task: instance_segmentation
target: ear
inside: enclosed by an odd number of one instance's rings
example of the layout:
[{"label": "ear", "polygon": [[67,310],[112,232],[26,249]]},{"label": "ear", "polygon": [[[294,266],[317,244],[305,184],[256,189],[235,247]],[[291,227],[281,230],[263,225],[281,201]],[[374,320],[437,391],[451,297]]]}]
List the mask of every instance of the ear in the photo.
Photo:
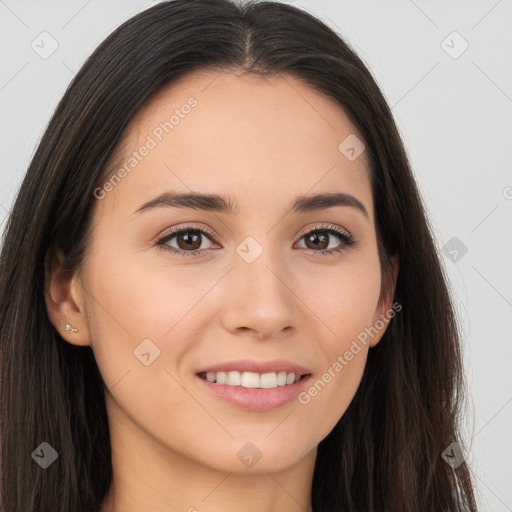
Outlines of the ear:
[{"label": "ear", "polygon": [[[390,258],[392,263],[391,275],[386,279],[373,320],[372,327],[378,332],[371,337],[369,345],[373,347],[381,340],[387,328],[392,317],[395,316],[396,312],[401,310],[402,306],[397,304],[396,310],[393,306],[393,301],[398,273],[399,267],[399,258],[397,253]],[[376,331],[371,330],[372,333]]]},{"label": "ear", "polygon": [[[49,250],[45,259],[45,301],[50,320],[63,339],[74,345],[83,346],[90,345],[90,338],[84,310],[83,288],[80,284],[78,270],[70,271],[65,268],[65,259],[61,251]],[[65,330],[67,323],[75,330]]]}]

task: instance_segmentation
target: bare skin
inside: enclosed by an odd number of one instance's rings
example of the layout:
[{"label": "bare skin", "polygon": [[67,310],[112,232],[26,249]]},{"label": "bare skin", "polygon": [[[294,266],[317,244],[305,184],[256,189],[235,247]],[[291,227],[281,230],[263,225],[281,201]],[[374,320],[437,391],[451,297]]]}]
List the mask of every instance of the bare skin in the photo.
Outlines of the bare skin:
[{"label": "bare skin", "polygon": [[[391,309],[393,289],[380,296],[381,271],[378,258],[372,197],[365,153],[351,162],[337,147],[348,135],[358,133],[336,103],[289,75],[264,79],[228,73],[196,73],[160,92],[137,114],[115,156],[116,165],[126,162],[151,136],[157,144],[120,181],[95,202],[92,239],[80,268],[71,275],[62,271],[56,259],[48,278],[47,307],[53,323],[68,343],[91,346],[105,383],[106,402],[112,441],[114,482],[101,511],[208,512],[294,512],[310,510],[312,481],[318,445],[344,414],[360,383],[369,349],[380,341],[387,324],[360,349],[306,404],[296,399],[273,410],[254,413],[221,401],[206,390],[195,373],[209,365],[240,359],[284,359],[306,366],[316,382],[349,348],[358,335]],[[142,205],[166,191],[218,194],[236,201],[236,214],[162,206],[136,212]],[[349,204],[300,213],[288,212],[296,196],[335,192],[353,195],[365,208],[368,216]],[[182,256],[170,251],[191,252],[181,234],[161,245],[155,244],[170,228],[190,225],[199,230],[199,254]],[[350,234],[357,243],[349,248],[338,235],[317,231],[324,239],[317,250],[304,235],[327,224]],[[158,141],[154,130],[192,97],[198,101],[192,109],[182,108],[178,123]],[[161,352],[146,366],[133,353],[146,338]],[[262,456],[251,468],[236,454],[250,441]],[[249,264],[238,247],[253,255],[259,246],[263,251]],[[67,322],[79,330],[70,334],[63,329]]]}]

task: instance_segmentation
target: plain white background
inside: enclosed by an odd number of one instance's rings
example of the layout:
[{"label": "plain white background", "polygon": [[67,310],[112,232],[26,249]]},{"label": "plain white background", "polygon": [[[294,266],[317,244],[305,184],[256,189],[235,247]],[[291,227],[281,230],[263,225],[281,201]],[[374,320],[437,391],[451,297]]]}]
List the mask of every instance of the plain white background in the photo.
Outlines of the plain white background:
[{"label": "plain white background", "polygon": [[[512,30],[512,4],[510,0],[455,1],[411,0],[389,1],[299,0],[290,2],[316,14],[347,39],[369,67],[386,96],[404,139],[431,221],[441,257],[455,295],[465,340],[465,366],[470,398],[465,425],[467,445],[465,453],[476,474],[481,511],[496,512],[512,511],[512,369],[512,266],[512,138]],[[0,101],[1,115],[0,222],[3,228],[17,190],[39,140],[60,97],[85,59],[113,29],[137,12],[157,2],[133,0],[0,1]],[[58,44],[54,52],[42,59],[41,52],[50,52]]]}]

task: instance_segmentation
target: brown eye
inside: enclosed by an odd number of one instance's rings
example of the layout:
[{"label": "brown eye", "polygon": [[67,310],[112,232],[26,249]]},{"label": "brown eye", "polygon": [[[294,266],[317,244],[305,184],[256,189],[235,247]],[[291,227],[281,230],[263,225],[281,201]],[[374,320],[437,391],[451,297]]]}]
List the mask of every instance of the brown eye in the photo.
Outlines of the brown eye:
[{"label": "brown eye", "polygon": [[177,243],[179,249],[185,250],[189,249],[193,250],[197,250],[201,245],[201,235],[198,235],[197,232],[186,231],[175,235]]},{"label": "brown eye", "polygon": [[[164,249],[182,256],[196,255],[211,247],[212,245],[213,234],[207,233],[204,229],[200,229],[192,226],[186,226],[181,228],[175,229],[165,235],[156,242],[158,246],[162,246]],[[209,241],[211,245],[206,247],[201,247],[204,243],[205,239]]]},{"label": "brown eye", "polygon": [[[305,248],[311,250],[312,254],[319,255],[331,255],[343,251],[356,243],[352,236],[347,232],[335,226],[321,226],[302,235],[301,240],[304,239],[305,243]],[[336,238],[338,239],[338,244],[334,243]],[[335,244],[330,246],[331,242]]]},{"label": "brown eye", "polygon": [[329,241],[329,235],[324,231],[317,231],[305,235],[306,246],[311,249],[327,249]]}]

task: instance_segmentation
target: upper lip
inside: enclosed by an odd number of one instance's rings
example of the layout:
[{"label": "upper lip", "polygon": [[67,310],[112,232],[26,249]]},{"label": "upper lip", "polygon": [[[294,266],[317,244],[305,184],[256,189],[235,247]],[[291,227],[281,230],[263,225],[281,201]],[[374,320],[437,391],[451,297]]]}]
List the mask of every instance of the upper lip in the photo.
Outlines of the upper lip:
[{"label": "upper lip", "polygon": [[300,365],[286,360],[278,359],[273,360],[264,361],[250,360],[236,360],[212,365],[201,369],[197,373],[210,372],[231,371],[248,372],[261,373],[259,374],[284,371],[288,373],[294,373],[300,376],[310,374],[311,371]]}]

